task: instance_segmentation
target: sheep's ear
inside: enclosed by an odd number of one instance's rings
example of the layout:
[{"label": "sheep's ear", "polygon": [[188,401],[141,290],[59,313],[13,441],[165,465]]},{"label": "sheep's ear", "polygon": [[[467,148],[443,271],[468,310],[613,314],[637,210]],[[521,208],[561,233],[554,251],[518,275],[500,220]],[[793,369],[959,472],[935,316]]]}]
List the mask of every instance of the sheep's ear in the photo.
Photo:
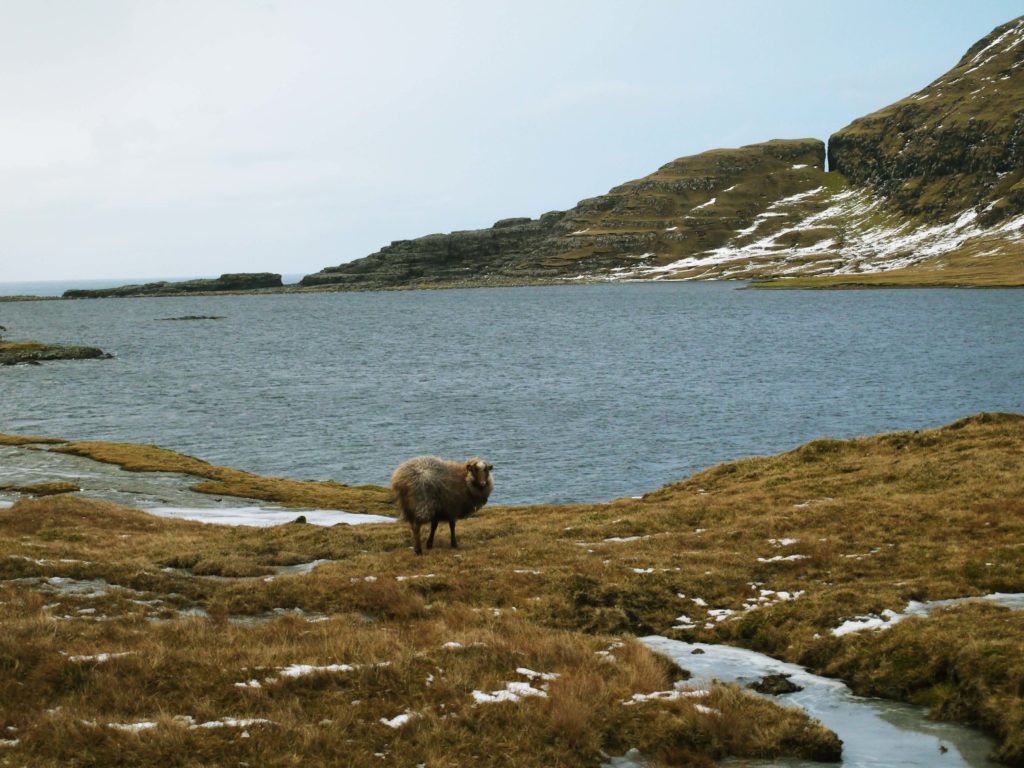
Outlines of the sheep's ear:
[{"label": "sheep's ear", "polygon": [[492,464],[486,464],[486,470],[489,472],[493,470],[494,469],[494,465]]}]

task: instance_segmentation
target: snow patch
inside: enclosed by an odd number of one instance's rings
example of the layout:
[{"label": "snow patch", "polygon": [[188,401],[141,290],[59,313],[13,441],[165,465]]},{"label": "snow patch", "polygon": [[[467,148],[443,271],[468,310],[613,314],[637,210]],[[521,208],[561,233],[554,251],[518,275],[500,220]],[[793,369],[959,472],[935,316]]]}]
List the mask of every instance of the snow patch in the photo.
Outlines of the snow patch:
[{"label": "snow patch", "polygon": [[393,729],[397,729],[409,723],[413,718],[419,715],[408,710],[407,711],[390,719],[380,717],[379,722],[384,725]]},{"label": "snow patch", "polygon": [[528,683],[518,682],[508,682],[504,689],[487,693],[477,690],[472,691],[472,697],[477,704],[482,704],[508,702],[518,702],[525,698],[532,697],[547,697],[547,692],[541,689],[535,688]]},{"label": "snow patch", "polygon": [[98,663],[105,663],[112,659],[130,655],[134,652],[126,651],[127,652],[103,653],[92,655],[77,655],[68,657],[68,661],[79,663],[92,661]]},{"label": "snow patch", "polygon": [[107,727],[117,730],[131,732],[137,732],[150,729],[157,727],[157,723],[150,721],[140,721],[142,722],[130,723],[108,723]]},{"label": "snow patch", "polygon": [[911,600],[901,614],[886,608],[881,615],[871,615],[856,617],[845,622],[831,631],[832,636],[840,636],[869,629],[888,629],[907,618],[914,617],[925,617],[935,610],[972,602],[988,602],[1014,610],[1024,610],[1024,593],[993,593],[985,596],[959,598],[922,602]]}]

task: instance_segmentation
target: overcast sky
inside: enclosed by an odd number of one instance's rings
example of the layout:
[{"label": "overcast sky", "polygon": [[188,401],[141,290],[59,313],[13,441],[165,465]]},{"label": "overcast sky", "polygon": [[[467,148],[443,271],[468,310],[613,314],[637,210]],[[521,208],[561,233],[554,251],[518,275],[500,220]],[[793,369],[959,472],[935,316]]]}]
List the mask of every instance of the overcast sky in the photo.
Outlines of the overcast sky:
[{"label": "overcast sky", "polygon": [[564,209],[683,155],[777,138],[826,137],[854,119],[919,89],[951,67],[975,40],[1024,11],[1021,0],[841,2],[790,0],[565,1],[367,2],[296,0],[0,0],[0,281],[199,276],[235,271],[309,272],[366,255],[395,239],[487,226],[500,218]]}]

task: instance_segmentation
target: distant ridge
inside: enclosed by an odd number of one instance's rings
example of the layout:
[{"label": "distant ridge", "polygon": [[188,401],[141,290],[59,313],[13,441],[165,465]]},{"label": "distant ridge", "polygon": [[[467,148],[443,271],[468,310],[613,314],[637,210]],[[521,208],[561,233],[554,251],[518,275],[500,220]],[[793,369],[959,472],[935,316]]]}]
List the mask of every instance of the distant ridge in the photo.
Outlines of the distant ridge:
[{"label": "distant ridge", "polygon": [[85,289],[68,289],[63,294],[63,298],[73,299],[145,296],[169,296],[186,294],[240,292],[262,289],[274,289],[283,287],[282,275],[274,273],[229,273],[213,279],[199,279],[173,282],[161,281],[151,283],[107,288]]},{"label": "distant ridge", "polygon": [[824,171],[825,145],[815,139],[779,140],[733,149],[720,149],[674,160],[648,176],[620,185],[604,195],[584,200],[568,211],[550,211],[538,219],[508,218],[489,228],[396,241],[369,256],[305,276],[300,284],[340,289],[489,284],[574,279],[631,279],[812,278],[859,284],[1024,284],[1024,23],[1024,16],[1001,26],[971,47],[954,68],[921,90],[838,131],[828,141],[829,172]]}]

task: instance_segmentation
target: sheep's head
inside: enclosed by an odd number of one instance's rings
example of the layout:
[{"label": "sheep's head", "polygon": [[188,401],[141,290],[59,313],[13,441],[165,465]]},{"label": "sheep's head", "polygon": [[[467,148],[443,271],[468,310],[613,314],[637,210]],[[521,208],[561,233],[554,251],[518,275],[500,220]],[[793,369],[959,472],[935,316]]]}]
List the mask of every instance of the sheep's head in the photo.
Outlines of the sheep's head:
[{"label": "sheep's head", "polygon": [[487,463],[479,458],[475,457],[466,461],[465,465],[466,471],[466,480],[469,485],[489,494],[493,487],[493,481],[490,474],[493,469],[493,465]]}]

